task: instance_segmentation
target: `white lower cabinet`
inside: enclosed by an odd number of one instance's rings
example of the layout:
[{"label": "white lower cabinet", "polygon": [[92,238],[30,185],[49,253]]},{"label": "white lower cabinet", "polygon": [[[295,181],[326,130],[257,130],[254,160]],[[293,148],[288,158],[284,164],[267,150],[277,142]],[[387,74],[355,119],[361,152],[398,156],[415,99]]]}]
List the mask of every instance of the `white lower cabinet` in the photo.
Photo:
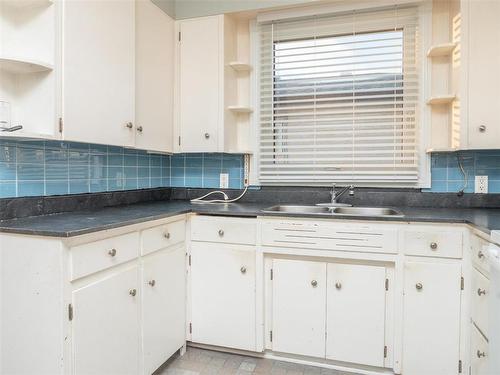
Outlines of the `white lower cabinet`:
[{"label": "white lower cabinet", "polygon": [[459,373],[460,347],[461,286],[461,263],[434,263],[414,260],[405,262],[403,336],[403,349],[402,358],[404,375],[450,375]]},{"label": "white lower cabinet", "polygon": [[334,360],[383,367],[384,361],[386,306],[386,268],[379,266],[352,264],[329,263],[327,270],[327,327],[326,358]]},{"label": "white lower cabinet", "polygon": [[182,246],[171,249],[162,250],[149,256],[143,260],[142,287],[143,353],[145,374],[151,374],[185,343],[185,310],[186,297],[185,286],[183,282],[186,276],[185,250]]},{"label": "white lower cabinet", "polygon": [[255,248],[251,246],[200,242],[192,242],[191,247],[191,314],[192,342],[248,350],[256,349],[255,269]]},{"label": "white lower cabinet", "polygon": [[139,370],[139,325],[138,266],[127,269],[73,291],[72,296],[75,313],[72,324],[72,335],[74,370],[75,375],[100,375],[105,374],[112,375],[137,374]]},{"label": "white lower cabinet", "polygon": [[326,313],[325,309],[326,293],[326,263],[321,262],[281,259],[273,259],[273,268],[272,309],[272,345],[273,351],[317,357],[325,357],[325,333]]}]

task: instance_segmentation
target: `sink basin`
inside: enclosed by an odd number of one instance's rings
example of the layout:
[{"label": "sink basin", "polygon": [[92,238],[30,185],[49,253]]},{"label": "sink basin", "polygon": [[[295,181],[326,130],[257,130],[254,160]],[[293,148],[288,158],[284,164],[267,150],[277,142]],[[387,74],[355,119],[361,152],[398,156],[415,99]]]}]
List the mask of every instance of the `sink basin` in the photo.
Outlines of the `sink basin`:
[{"label": "sink basin", "polygon": [[396,210],[391,208],[377,207],[337,207],[333,209],[333,214],[342,215],[365,216],[404,216],[400,212]]},{"label": "sink basin", "polygon": [[289,213],[306,214],[331,214],[332,210],[327,207],[313,206],[288,205],[277,205],[261,210],[264,212],[276,213],[277,212]]},{"label": "sink basin", "polygon": [[328,215],[333,216],[337,215],[350,216],[383,217],[388,216],[395,217],[399,217],[403,216],[400,212],[392,208],[376,207],[338,207],[312,206],[290,205],[277,205],[263,209],[262,212],[273,213],[303,214],[322,215]]}]

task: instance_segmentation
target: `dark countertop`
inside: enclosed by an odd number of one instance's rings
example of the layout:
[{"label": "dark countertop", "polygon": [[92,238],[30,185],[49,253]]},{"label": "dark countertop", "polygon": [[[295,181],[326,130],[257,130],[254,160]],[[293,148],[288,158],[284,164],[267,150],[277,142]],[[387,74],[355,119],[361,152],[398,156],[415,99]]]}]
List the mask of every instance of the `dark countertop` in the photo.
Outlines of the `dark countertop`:
[{"label": "dark countertop", "polygon": [[103,208],[91,211],[79,211],[30,217],[0,221],[0,232],[57,237],[71,237],[80,235],[173,216],[190,212],[213,215],[246,217],[267,216],[294,217],[315,217],[321,219],[338,219],[417,222],[465,223],[470,224],[487,234],[494,230],[500,230],[500,209],[467,209],[394,207],[403,213],[404,217],[361,217],[334,215],[336,216],[276,213],[262,213],[261,209],[273,205],[268,203],[237,203],[217,205],[203,204],[190,204],[189,201],[173,200],[133,204],[122,206]]}]

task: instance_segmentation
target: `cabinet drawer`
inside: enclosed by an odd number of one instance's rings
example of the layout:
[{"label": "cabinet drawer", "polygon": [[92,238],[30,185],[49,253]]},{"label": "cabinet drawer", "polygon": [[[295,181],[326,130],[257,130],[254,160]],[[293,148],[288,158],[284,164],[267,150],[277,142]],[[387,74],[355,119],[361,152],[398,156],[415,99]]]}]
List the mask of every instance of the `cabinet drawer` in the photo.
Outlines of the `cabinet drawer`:
[{"label": "cabinet drawer", "polygon": [[404,253],[408,255],[436,257],[453,258],[462,258],[463,251],[462,248],[462,233],[453,231],[440,231],[430,230],[416,231],[406,230],[404,233]]},{"label": "cabinet drawer", "polygon": [[488,337],[488,301],[490,297],[490,280],[480,273],[477,269],[473,268],[472,273],[472,297],[471,316],[473,321],[485,336]]},{"label": "cabinet drawer", "polygon": [[73,280],[128,261],[138,257],[140,244],[138,231],[93,242],[75,246],[70,249],[71,263],[71,280]]},{"label": "cabinet drawer", "polygon": [[142,231],[142,256],[153,252],[185,241],[185,221],[181,220],[150,228]]},{"label": "cabinet drawer", "polygon": [[488,253],[489,255],[488,248],[489,244],[490,243],[477,236],[473,235],[471,237],[471,246],[472,254],[471,254],[473,265],[477,267],[484,275],[489,275],[490,268],[489,270]]},{"label": "cabinet drawer", "polygon": [[223,243],[246,244],[251,245],[256,243],[256,219],[227,218],[208,216],[194,216],[191,220],[191,239],[194,241],[219,242]]},{"label": "cabinet drawer", "polygon": [[488,369],[489,354],[488,347],[489,349],[488,343],[484,337],[472,323],[471,330],[471,344],[470,348],[471,352],[471,368],[470,375],[491,375],[491,373]]},{"label": "cabinet drawer", "polygon": [[367,224],[355,223],[344,224],[329,222],[313,221],[291,220],[270,220],[262,222],[262,241],[263,245],[272,246],[322,249],[342,251],[386,253],[397,253],[398,249],[397,244],[397,230],[387,226],[368,223]]}]

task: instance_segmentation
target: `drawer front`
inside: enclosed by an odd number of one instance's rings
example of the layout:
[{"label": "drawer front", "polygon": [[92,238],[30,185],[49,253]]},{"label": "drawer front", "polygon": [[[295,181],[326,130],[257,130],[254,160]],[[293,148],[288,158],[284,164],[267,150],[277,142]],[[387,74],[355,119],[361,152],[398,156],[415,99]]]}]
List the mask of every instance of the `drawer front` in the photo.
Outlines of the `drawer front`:
[{"label": "drawer front", "polygon": [[117,236],[85,244],[75,246],[70,249],[71,263],[71,281],[79,278],[131,260],[138,257],[140,244],[138,231],[126,234]]},{"label": "drawer front", "polygon": [[262,241],[263,245],[271,246],[322,249],[342,251],[368,252],[379,253],[398,253],[397,229],[391,229],[386,226],[356,223],[346,224],[305,221],[285,221],[262,221]]},{"label": "drawer front", "polygon": [[488,337],[488,301],[490,297],[490,280],[480,273],[477,269],[473,268],[472,275],[472,297],[471,316],[473,321],[485,336]]},{"label": "drawer front", "polygon": [[462,233],[453,231],[444,231],[426,230],[418,231],[406,230],[404,233],[404,253],[408,255],[436,257],[453,258],[462,258],[463,252],[462,245],[463,247]]},{"label": "drawer front", "polygon": [[185,241],[185,232],[186,228],[184,219],[151,228],[142,231],[142,256],[153,252]]},{"label": "drawer front", "polygon": [[480,333],[476,327],[472,323],[471,330],[471,370],[470,375],[491,375],[491,373],[488,369],[489,353],[489,348],[488,343],[481,333]]},{"label": "drawer front", "polygon": [[252,245],[256,243],[256,219],[228,218],[205,216],[194,216],[191,220],[191,240],[196,241],[215,242]]},{"label": "drawer front", "polygon": [[485,275],[489,275],[490,268],[488,258],[488,251],[489,243],[478,236],[472,235],[471,238],[471,249],[472,253],[471,255],[473,264]]}]

